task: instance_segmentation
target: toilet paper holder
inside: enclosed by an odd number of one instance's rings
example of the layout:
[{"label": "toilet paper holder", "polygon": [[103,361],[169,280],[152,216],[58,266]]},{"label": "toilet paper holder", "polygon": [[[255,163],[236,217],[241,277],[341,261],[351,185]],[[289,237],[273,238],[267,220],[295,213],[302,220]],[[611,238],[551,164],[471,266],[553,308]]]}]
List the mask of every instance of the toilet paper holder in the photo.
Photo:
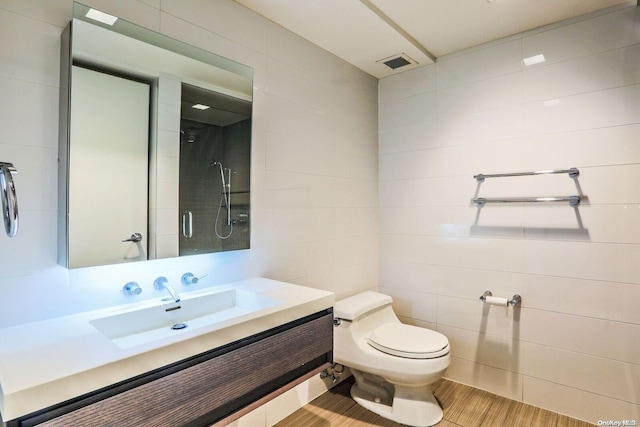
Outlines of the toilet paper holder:
[{"label": "toilet paper holder", "polygon": [[[504,301],[504,305],[516,306],[520,304],[522,300],[521,295],[516,294],[512,296],[512,298],[507,300],[506,298],[502,299],[502,298],[499,299],[497,298],[490,300],[490,303],[497,303],[501,305]],[[489,297],[493,297],[492,291],[486,290],[482,296],[478,299],[484,303],[488,302],[487,299]]]}]

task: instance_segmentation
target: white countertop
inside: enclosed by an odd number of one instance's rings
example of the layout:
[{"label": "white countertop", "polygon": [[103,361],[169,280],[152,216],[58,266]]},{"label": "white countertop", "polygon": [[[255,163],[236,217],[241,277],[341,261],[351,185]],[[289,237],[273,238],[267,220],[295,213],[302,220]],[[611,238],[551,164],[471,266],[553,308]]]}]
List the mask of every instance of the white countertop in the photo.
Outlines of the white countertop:
[{"label": "white countertop", "polygon": [[183,299],[197,295],[223,291],[233,288],[252,292],[281,301],[278,305],[244,315],[239,318],[194,330],[185,329],[174,337],[125,349],[121,348],[91,325],[89,321],[107,316],[146,307],[176,304],[156,299],[15,326],[0,330],[0,412],[4,421],[13,419],[204,352],[331,307],[335,301],[333,293],[262,278],[255,278],[190,292],[181,292]]}]

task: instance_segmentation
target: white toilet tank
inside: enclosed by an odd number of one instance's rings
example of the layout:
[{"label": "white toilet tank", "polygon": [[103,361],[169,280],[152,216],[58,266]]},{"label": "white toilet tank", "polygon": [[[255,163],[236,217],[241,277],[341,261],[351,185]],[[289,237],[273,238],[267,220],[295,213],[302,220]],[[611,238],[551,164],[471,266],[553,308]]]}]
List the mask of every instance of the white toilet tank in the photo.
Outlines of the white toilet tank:
[{"label": "white toilet tank", "polygon": [[391,305],[393,301],[390,296],[371,291],[368,291],[337,301],[334,306],[334,317],[340,319],[352,321],[365,314],[381,307]]},{"label": "white toilet tank", "polygon": [[[371,334],[375,329],[381,325],[391,323],[400,323],[400,321],[394,312],[391,305],[393,301],[392,297],[379,293],[371,291],[368,291],[337,301],[334,306],[334,318],[341,319],[342,323],[340,327],[334,329],[334,337],[336,337],[336,346],[339,342],[343,345],[345,339],[349,341],[353,344],[357,341]],[[340,349],[334,349],[334,356],[336,352],[341,353]]]}]

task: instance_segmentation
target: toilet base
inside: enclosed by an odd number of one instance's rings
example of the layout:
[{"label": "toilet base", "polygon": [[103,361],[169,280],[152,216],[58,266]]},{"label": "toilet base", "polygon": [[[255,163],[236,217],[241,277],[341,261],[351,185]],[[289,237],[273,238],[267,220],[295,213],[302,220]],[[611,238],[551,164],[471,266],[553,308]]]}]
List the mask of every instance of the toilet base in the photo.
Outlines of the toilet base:
[{"label": "toilet base", "polygon": [[350,394],[355,401],[365,408],[387,419],[410,426],[419,427],[426,427],[435,425],[443,419],[443,411],[432,392],[430,386],[413,387],[401,386],[395,385],[391,402],[385,398],[384,393],[388,387],[380,387],[383,392],[382,397],[372,394],[372,385],[368,384],[363,388],[356,383],[351,388]]}]

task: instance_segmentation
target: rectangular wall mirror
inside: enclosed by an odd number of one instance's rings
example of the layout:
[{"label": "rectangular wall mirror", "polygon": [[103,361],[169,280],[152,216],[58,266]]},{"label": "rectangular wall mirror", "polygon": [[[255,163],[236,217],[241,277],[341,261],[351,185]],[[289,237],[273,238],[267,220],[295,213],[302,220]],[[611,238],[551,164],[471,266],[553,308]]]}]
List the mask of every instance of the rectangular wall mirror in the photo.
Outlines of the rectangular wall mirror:
[{"label": "rectangular wall mirror", "polygon": [[250,172],[253,72],[251,68],[114,17],[112,24],[99,21],[104,15],[75,2],[73,20],[62,35],[59,167],[59,263],[69,268],[76,268],[243,249],[250,247]]}]

